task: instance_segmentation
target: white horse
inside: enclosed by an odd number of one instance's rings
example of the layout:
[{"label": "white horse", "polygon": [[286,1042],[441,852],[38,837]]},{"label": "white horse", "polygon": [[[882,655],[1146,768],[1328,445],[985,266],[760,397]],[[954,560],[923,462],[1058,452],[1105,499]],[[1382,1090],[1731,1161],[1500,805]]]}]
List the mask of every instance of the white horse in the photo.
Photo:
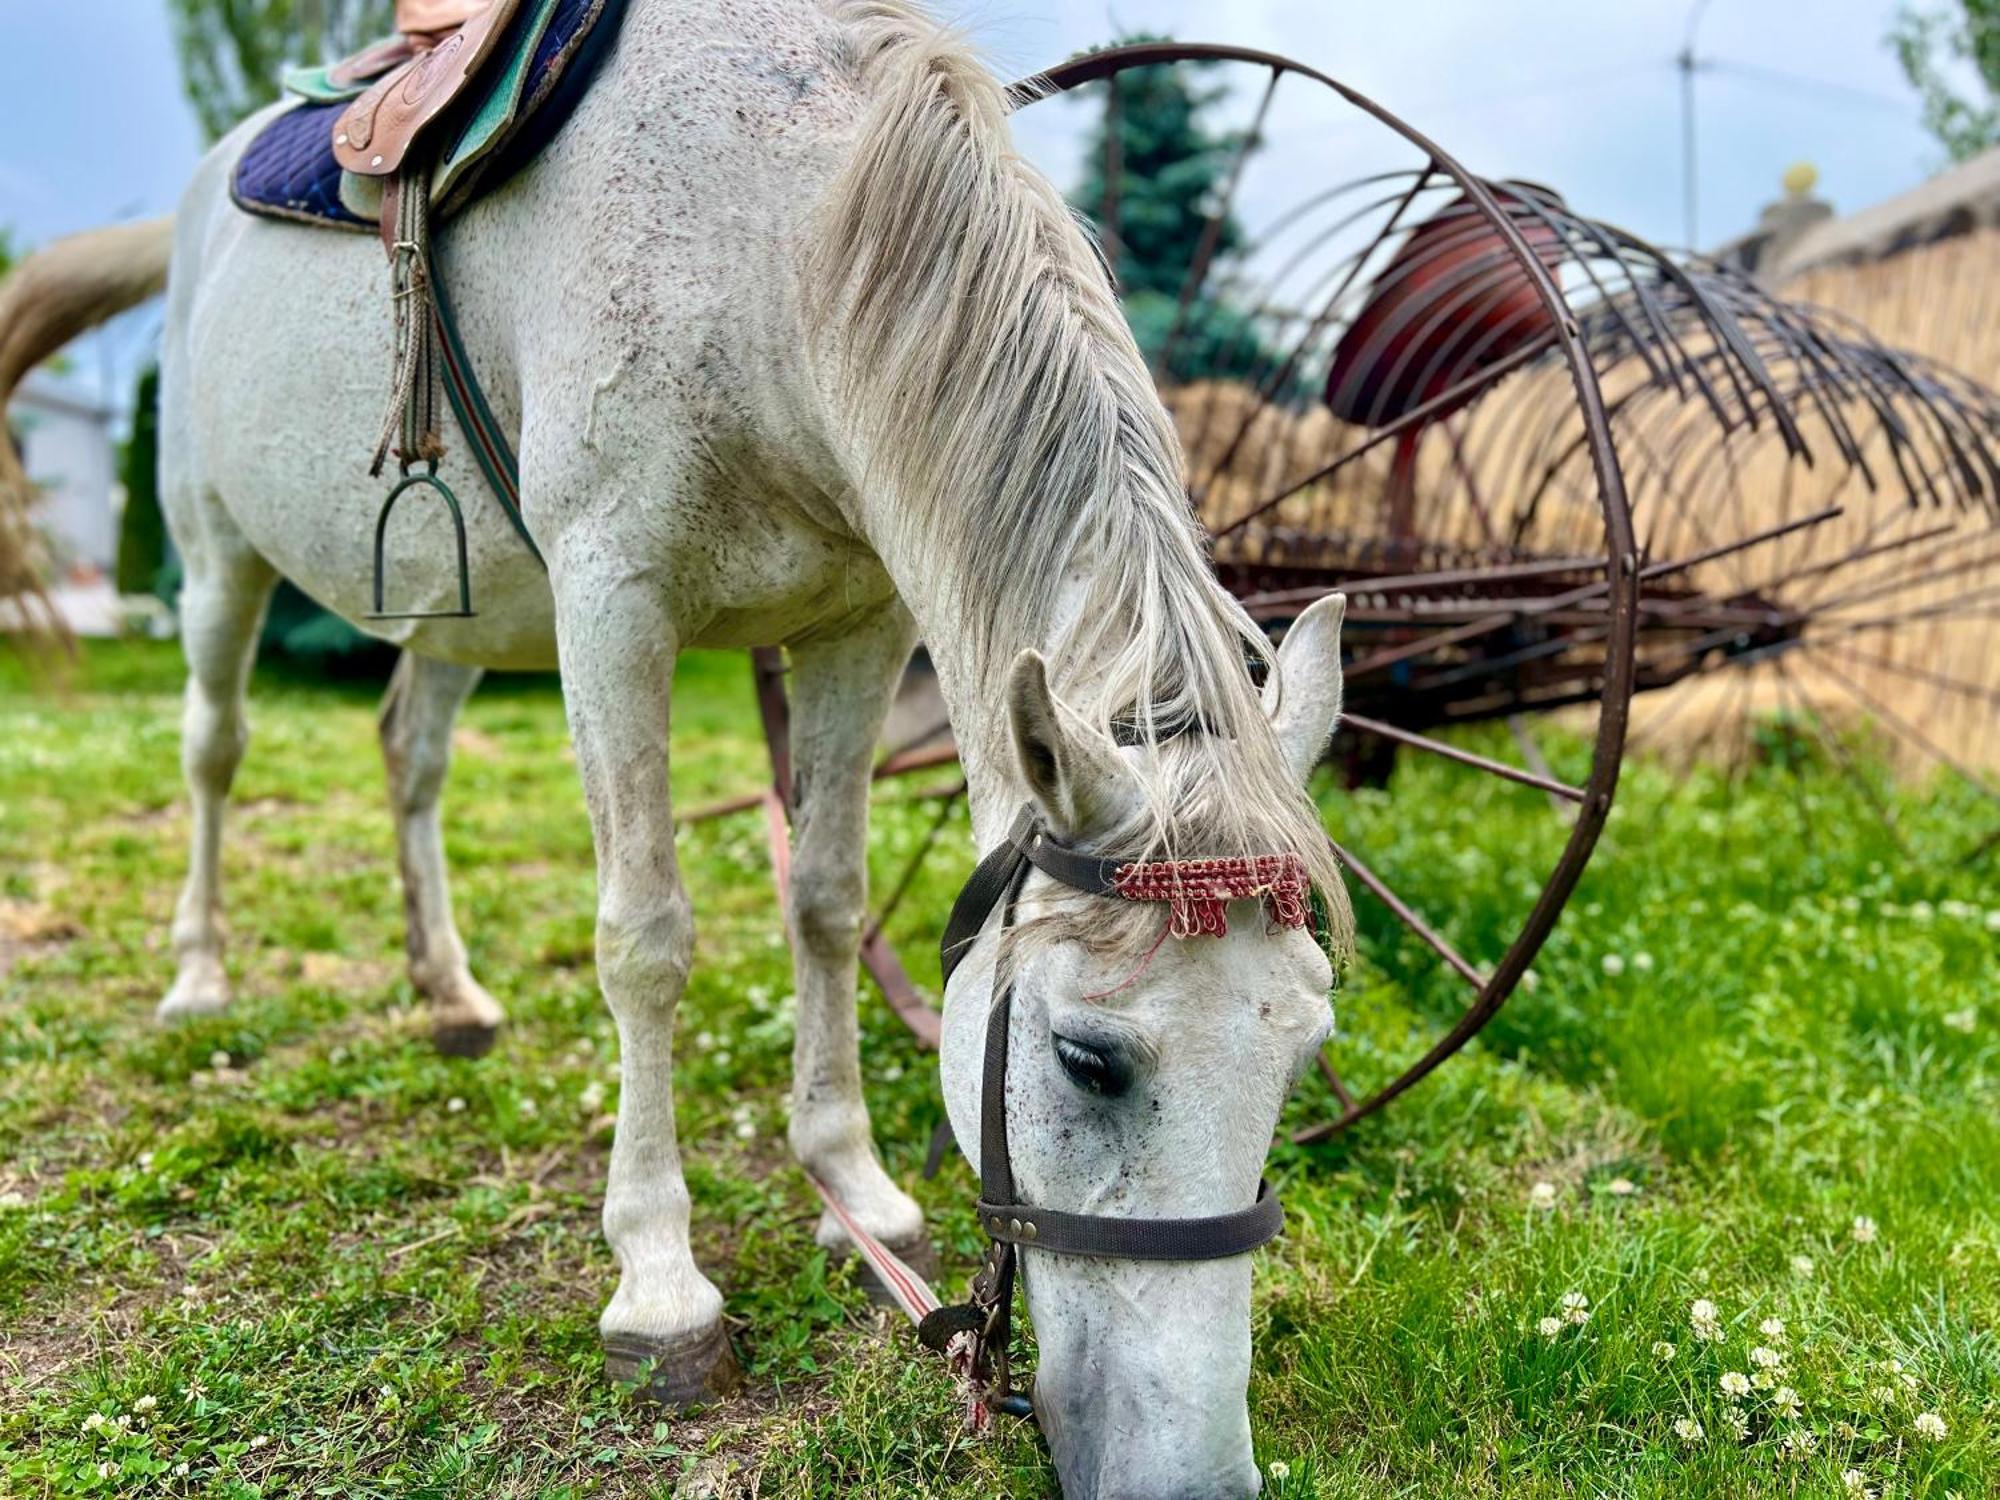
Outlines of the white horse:
[{"label": "white horse", "polygon": [[[577,113],[535,164],[441,231],[439,252],[473,363],[521,458],[524,512],[546,574],[460,465],[477,618],[370,624],[370,542],[383,487],[364,474],[388,375],[387,271],[376,241],[251,218],[230,203],[227,181],[255,121],[211,152],[181,204],[173,234],[162,412],[163,503],[186,566],[184,762],[194,810],[192,866],[173,929],[179,970],[161,1013],[209,1012],[228,1000],[217,916],[219,823],[245,741],[244,686],[266,601],[277,577],[406,649],[382,720],[409,910],[411,968],[445,1046],[481,1051],[503,1017],[469,972],[450,912],[436,815],[453,717],[482,669],[559,665],[599,862],[598,975],[622,1040],[623,1082],[603,1220],[622,1275],[600,1325],[614,1370],[650,1362],[658,1395],[699,1400],[731,1377],[720,1292],[694,1262],[671,1092],[673,1019],[692,956],[692,911],[676,865],[668,780],[669,684],[681,648],[784,643],[792,653],[798,813],[788,903],[798,997],[790,1140],[799,1159],[892,1248],[922,1244],[921,1211],[879,1165],[860,1088],[855,996],[870,759],[895,683],[918,633],[928,644],[963,755],[977,844],[990,851],[1028,800],[1060,838],[1117,855],[1298,852],[1344,933],[1342,890],[1303,784],[1339,712],[1338,601],[1296,624],[1260,698],[1246,667],[1270,648],[1207,570],[1171,427],[1092,248],[1055,191],[1010,149],[1003,91],[957,41],[899,0],[633,0],[616,50]],[[1158,909],[1081,897],[1036,875],[1005,941],[991,925],[947,989],[941,1077],[959,1141],[977,1142],[984,1020],[996,965],[1012,976],[1009,1142],[1022,1199],[1050,1208],[1139,1218],[1217,1215],[1249,1204],[1285,1096],[1331,1027],[1329,958],[1304,932],[1265,930],[1246,908],[1228,937],[1153,945]],[[1023,1275],[1041,1354],[1034,1399],[1070,1496],[1244,1495],[1259,1488],[1248,1423],[1250,1258],[1160,1264],[1058,1257],[1026,1249]],[[417,607],[446,607],[455,588],[442,516],[403,511],[393,594]],[[102,300],[110,273],[73,245],[71,301]],[[135,288],[161,268],[123,267]]]}]

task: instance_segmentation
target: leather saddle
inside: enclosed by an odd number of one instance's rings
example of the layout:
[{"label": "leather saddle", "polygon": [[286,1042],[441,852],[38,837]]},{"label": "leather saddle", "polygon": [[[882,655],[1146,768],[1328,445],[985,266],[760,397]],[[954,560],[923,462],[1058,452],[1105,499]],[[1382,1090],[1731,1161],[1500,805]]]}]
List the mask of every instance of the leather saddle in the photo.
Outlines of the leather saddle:
[{"label": "leather saddle", "polygon": [[561,129],[616,39],[627,0],[404,0],[397,10],[399,32],[335,64],[294,69],[285,75],[284,88],[301,103],[273,117],[245,149],[232,178],[232,197],[246,212],[349,230],[372,230],[383,217],[385,190],[405,170],[420,169],[428,178],[433,215],[447,218],[518,171]]},{"label": "leather saddle", "polygon": [[343,111],[334,128],[333,152],[343,169],[366,177],[393,177],[430,126],[445,114],[499,50],[499,43],[521,0],[405,0],[398,7],[399,34],[329,69],[329,77],[343,83],[357,83],[378,70],[380,75]]}]

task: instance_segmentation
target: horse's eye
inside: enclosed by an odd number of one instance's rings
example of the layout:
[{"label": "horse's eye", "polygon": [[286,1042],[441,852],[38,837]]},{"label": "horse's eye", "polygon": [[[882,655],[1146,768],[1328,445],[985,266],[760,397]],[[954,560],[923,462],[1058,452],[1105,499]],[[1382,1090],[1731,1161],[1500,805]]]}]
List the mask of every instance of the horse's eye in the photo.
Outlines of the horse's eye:
[{"label": "horse's eye", "polygon": [[1057,1034],[1052,1034],[1054,1052],[1065,1073],[1079,1087],[1089,1092],[1109,1097],[1121,1095],[1130,1085],[1129,1071],[1118,1054]]}]

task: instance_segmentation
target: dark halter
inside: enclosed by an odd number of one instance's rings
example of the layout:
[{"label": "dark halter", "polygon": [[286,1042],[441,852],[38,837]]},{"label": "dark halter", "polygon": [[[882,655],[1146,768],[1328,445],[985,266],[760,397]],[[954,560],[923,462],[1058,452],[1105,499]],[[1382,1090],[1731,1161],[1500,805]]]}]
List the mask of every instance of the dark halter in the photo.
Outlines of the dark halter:
[{"label": "dark halter", "polygon": [[[1033,1414],[1029,1399],[1009,1385],[1009,1341],[1018,1245],[1053,1254],[1136,1260],[1191,1261],[1227,1258],[1247,1253],[1278,1235],[1284,1218],[1277,1194],[1262,1180],[1252,1206],[1232,1213],[1188,1219],[1140,1219],[1072,1213],[1036,1207],[1018,1200],[1007,1139],[1005,1094],[1013,990],[1011,983],[999,987],[989,1009],[982,1079],[979,1218],[992,1244],[966,1303],[940,1308],[921,1321],[918,1337],[939,1352],[968,1352],[971,1377],[987,1407],[1023,1417]],[[1058,842],[1042,827],[1032,808],[1024,808],[1001,845],[981,860],[958,896],[945,929],[941,957],[946,983],[999,906],[1002,933],[1013,925],[1015,904],[1032,868],[1086,894],[1116,897],[1130,894],[1131,863],[1082,854]],[[949,1348],[963,1334],[971,1344]]]}]

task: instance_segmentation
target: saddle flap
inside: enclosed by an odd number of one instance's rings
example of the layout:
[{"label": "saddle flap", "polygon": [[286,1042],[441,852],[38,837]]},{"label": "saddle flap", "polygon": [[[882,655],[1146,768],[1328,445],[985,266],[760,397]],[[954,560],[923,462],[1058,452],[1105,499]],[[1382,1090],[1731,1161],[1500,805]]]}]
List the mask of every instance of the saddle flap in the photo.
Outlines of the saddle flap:
[{"label": "saddle flap", "polygon": [[335,125],[333,152],[343,169],[365,176],[389,176],[399,171],[412,145],[451,104],[491,57],[520,0],[492,0],[491,4],[425,52],[412,57],[379,80],[348,107]]}]

